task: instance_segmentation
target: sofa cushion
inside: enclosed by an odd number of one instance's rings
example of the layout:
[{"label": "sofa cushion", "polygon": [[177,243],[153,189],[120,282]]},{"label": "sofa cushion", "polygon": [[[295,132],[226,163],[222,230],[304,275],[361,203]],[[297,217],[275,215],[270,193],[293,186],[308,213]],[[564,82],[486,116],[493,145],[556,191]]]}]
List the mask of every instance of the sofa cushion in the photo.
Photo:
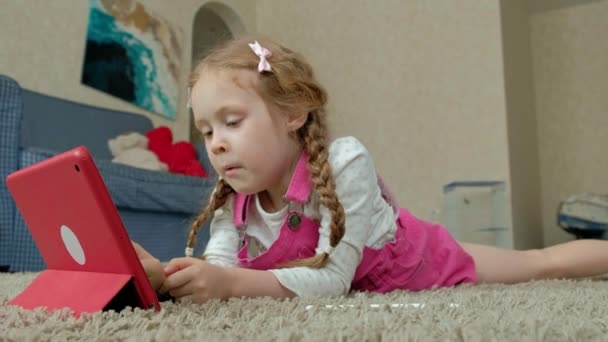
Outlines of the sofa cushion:
[{"label": "sofa cushion", "polygon": [[[215,178],[202,178],[147,170],[116,163],[106,160],[95,159],[95,163],[106,186],[117,208],[127,208],[132,210],[194,214],[198,213],[207,202],[216,182]],[[55,156],[56,152],[40,148],[27,148],[22,150],[20,169],[34,163]]]},{"label": "sofa cushion", "polygon": [[[104,159],[112,158],[107,144],[108,140],[126,132],[137,132],[144,134],[153,127],[151,120],[143,115],[112,110],[79,103],[38,93],[24,89],[22,94],[23,102],[23,119],[20,144],[21,148],[38,147],[43,147],[50,150],[63,151],[76,147],[75,142],[86,147],[94,157]],[[104,118],[104,124],[100,126],[100,118]]]},{"label": "sofa cushion", "polygon": [[106,160],[96,160],[96,164],[117,207],[124,207],[139,210],[180,212],[193,214],[199,212],[204,204],[206,204],[216,182],[215,178],[204,178],[139,169],[126,165],[113,163]]}]

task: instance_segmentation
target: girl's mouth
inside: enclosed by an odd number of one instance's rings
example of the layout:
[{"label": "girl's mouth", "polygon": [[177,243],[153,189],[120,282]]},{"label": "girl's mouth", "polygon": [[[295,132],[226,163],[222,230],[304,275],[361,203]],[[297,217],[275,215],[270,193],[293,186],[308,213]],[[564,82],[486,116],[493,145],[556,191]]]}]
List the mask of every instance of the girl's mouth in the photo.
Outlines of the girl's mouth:
[{"label": "girl's mouth", "polygon": [[228,177],[230,177],[236,175],[242,168],[239,166],[233,165],[235,166],[228,166],[224,168],[224,175]]}]

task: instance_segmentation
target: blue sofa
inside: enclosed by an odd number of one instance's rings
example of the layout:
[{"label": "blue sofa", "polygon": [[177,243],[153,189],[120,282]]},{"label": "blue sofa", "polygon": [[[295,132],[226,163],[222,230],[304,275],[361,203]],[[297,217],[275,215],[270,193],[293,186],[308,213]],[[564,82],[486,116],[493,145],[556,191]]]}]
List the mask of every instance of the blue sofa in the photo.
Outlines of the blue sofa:
[{"label": "blue sofa", "polygon": [[[126,132],[146,132],[153,128],[151,121],[145,116],[95,107],[41,94],[21,88],[17,82],[9,77],[0,75],[0,179],[0,265],[3,269],[16,272],[41,270],[46,267],[6,186],[6,176],[19,169],[83,144],[90,151],[131,238],[139,243],[163,262],[175,257],[183,256],[187,232],[194,215],[206,204],[215,184],[216,179],[202,146],[197,146],[198,155],[204,168],[212,175],[207,178],[193,177],[146,170],[110,162],[112,157],[107,144],[108,140]],[[208,240],[209,232],[208,226],[201,229],[196,253],[200,252]]]}]

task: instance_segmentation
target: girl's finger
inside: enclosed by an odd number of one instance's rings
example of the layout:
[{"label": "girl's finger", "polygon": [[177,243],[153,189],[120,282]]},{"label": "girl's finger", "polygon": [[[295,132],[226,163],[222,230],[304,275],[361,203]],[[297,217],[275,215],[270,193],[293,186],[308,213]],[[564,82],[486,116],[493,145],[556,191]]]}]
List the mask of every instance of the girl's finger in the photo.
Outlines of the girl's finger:
[{"label": "girl's finger", "polygon": [[192,268],[188,267],[178,271],[168,276],[163,283],[159,291],[162,295],[163,294],[176,288],[183,286],[191,281],[194,277]]},{"label": "girl's finger", "polygon": [[194,258],[188,257],[184,257],[186,258],[175,258],[173,259],[166,265],[164,270],[166,275],[168,276],[182,269],[184,269],[200,261],[200,260]]},{"label": "girl's finger", "polygon": [[173,297],[177,299],[179,299],[183,297],[191,297],[193,293],[194,289],[191,285],[192,284],[191,282],[182,286],[169,290],[169,294]]}]

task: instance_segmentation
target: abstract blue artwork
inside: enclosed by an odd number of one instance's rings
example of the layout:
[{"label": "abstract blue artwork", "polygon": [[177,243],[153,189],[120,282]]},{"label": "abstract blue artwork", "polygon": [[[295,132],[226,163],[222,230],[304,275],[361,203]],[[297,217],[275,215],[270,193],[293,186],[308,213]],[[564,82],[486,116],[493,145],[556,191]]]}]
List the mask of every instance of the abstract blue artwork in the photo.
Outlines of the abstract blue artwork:
[{"label": "abstract blue artwork", "polygon": [[89,0],[89,18],[85,54],[81,79],[83,84],[117,97],[169,119],[175,119],[177,110],[179,74],[182,53],[181,42],[178,32],[171,27],[168,22],[145,8],[142,4],[134,0]]}]

